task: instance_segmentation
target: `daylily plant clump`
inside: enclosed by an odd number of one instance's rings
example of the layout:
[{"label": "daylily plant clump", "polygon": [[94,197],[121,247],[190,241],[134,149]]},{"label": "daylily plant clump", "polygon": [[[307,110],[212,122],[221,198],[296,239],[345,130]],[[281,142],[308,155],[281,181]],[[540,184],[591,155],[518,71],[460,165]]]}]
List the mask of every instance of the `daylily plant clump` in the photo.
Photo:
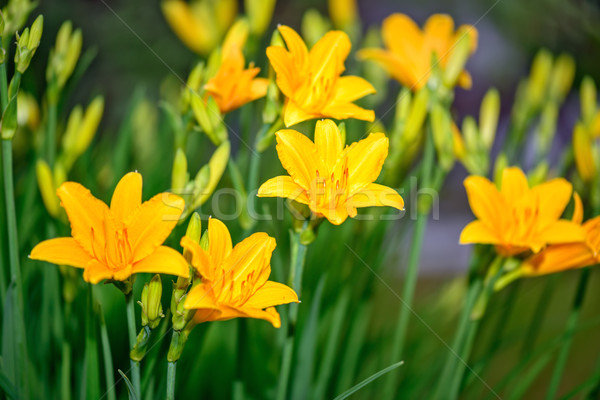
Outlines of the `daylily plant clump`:
[{"label": "daylily plant clump", "polygon": [[[457,398],[595,398],[600,382],[593,337],[599,333],[592,300],[600,254],[600,108],[593,78],[581,79],[579,117],[566,132],[562,115],[575,108],[573,83],[580,73],[572,56],[541,51],[534,57],[530,75],[520,82],[510,111],[503,91],[483,87],[483,72],[468,64],[486,35],[479,38],[475,19],[459,25],[446,13],[413,19],[396,3],[391,13],[368,30],[361,19],[362,5],[353,0],[329,0],[329,19],[316,10],[304,10],[301,23],[286,23],[274,0],[187,0],[161,0],[162,24],[173,33],[159,39],[196,57],[185,78],[169,76],[150,91],[135,90],[128,107],[110,115],[124,115],[118,130],[102,122],[105,109],[126,101],[106,101],[97,93],[83,104],[74,104],[74,87],[81,98],[89,87],[103,88],[85,71],[95,54],[76,21],[65,21],[52,39],[30,0],[10,0],[0,13],[0,98],[3,200],[0,221],[0,398],[133,398],[338,399]],[[472,245],[471,263],[431,281],[419,268],[428,260],[441,267],[463,262],[454,249],[441,247],[434,230],[448,222],[446,207],[471,210],[461,228],[443,234],[457,245]],[[454,103],[458,90],[487,89],[477,109],[462,117]],[[48,60],[42,59],[38,47],[51,45]],[[27,70],[47,71],[43,80]],[[149,32],[135,32],[143,40]]]}]

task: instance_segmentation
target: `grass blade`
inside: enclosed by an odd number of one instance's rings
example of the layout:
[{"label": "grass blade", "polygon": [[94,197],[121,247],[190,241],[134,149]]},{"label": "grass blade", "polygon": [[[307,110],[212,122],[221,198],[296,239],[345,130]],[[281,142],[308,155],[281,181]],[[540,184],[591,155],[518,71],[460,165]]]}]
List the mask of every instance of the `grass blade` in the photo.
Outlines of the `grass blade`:
[{"label": "grass blade", "polygon": [[121,376],[125,383],[127,387],[128,392],[129,400],[137,400],[137,397],[134,390],[133,385],[126,375],[119,369],[118,372]]},{"label": "grass blade", "polygon": [[389,372],[401,366],[405,362],[401,361],[400,362],[393,364],[386,368],[372,375],[358,384],[349,389],[335,398],[334,400],[342,400],[347,398],[361,389],[373,381],[384,375]]}]

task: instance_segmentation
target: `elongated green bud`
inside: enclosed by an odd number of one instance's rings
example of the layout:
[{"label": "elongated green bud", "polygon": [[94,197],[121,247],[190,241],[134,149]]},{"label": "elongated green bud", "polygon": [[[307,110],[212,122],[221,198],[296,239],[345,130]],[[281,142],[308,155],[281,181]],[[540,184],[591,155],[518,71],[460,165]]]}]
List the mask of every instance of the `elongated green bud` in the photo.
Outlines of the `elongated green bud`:
[{"label": "elongated green bud", "polygon": [[596,113],[597,107],[597,92],[596,85],[593,79],[589,76],[585,76],[582,81],[581,86],[580,93],[581,111],[583,123],[587,126],[593,120]]},{"label": "elongated green bud", "polygon": [[443,73],[443,83],[446,87],[451,88],[455,86],[459,77],[463,70],[471,52],[472,45],[471,44],[471,35],[467,32],[463,32],[459,37],[449,58],[445,69]]},{"label": "elongated green bud", "polygon": [[451,125],[452,123],[451,118],[447,110],[439,104],[437,102],[432,108],[430,116],[434,143],[437,153],[440,167],[446,171],[450,170],[454,164],[454,146]]},{"label": "elongated green bud", "polygon": [[189,178],[187,158],[184,151],[180,148],[178,148],[175,155],[173,164],[171,184],[172,191],[175,193],[181,193],[187,184]]},{"label": "elongated green bud", "polygon": [[142,314],[141,318],[142,322],[142,326],[147,326],[151,329],[155,329],[158,325],[164,316],[162,309],[161,299],[162,295],[162,282],[159,274],[155,274],[151,281],[145,284],[141,296],[141,301],[137,303],[142,307]]},{"label": "elongated green bud", "polygon": [[332,28],[329,22],[318,10],[311,8],[304,13],[301,24],[301,30],[302,36],[308,46],[312,46]]},{"label": "elongated green bud", "polygon": [[527,98],[530,104],[533,108],[537,108],[543,102],[548,86],[553,64],[552,55],[547,50],[542,49],[536,55],[533,62],[527,87]]},{"label": "elongated green bud", "polygon": [[571,55],[563,53],[555,60],[555,64],[552,72],[552,76],[550,81],[549,96],[552,99],[556,101],[562,102],[571,89],[575,73],[575,61]]},{"label": "elongated green bud", "polygon": [[494,88],[488,90],[481,104],[479,120],[479,126],[482,142],[486,149],[490,150],[493,144],[496,134],[500,109],[500,97],[498,91]]},{"label": "elongated green bud", "polygon": [[412,106],[407,120],[405,129],[402,135],[402,144],[406,146],[410,146],[418,139],[419,133],[423,125],[427,112],[429,97],[429,90],[425,87],[417,92],[412,102]]},{"label": "elongated green bud", "polygon": [[203,204],[212,194],[221,178],[229,160],[230,152],[230,142],[226,141],[218,147],[215,151],[208,164],[208,168],[209,174],[208,181],[205,186],[196,186],[197,192],[194,204],[194,208],[196,208]]},{"label": "elongated green bud", "polygon": [[276,2],[276,0],[245,0],[244,3],[245,9],[249,19],[250,31],[257,36],[261,36],[268,28],[271,22],[272,17]]},{"label": "elongated green bud", "polygon": [[51,216],[56,218],[58,216],[60,209],[59,200],[56,194],[56,188],[51,170],[48,164],[43,159],[39,159],[36,163],[36,172],[38,185],[43,202],[46,209]]}]

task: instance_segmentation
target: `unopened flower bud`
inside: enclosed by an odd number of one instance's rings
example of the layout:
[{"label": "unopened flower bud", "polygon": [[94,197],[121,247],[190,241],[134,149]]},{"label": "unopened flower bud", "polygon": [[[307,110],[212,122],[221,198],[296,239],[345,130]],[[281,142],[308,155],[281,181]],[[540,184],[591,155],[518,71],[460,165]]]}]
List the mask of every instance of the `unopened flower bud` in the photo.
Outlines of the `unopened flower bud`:
[{"label": "unopened flower bud", "polygon": [[268,28],[271,22],[272,17],[276,2],[276,0],[245,0],[244,3],[247,16],[248,15],[250,30],[255,36],[261,36]]},{"label": "unopened flower bud", "polygon": [[595,162],[592,150],[591,140],[588,133],[585,129],[581,122],[580,122],[575,125],[573,135],[573,147],[575,159],[575,163],[580,176],[585,182],[591,181],[595,176],[597,172],[596,167],[596,162]]},{"label": "unopened flower bud", "polygon": [[44,204],[49,214],[53,217],[57,217],[60,209],[59,200],[56,194],[56,188],[51,170],[46,161],[39,159],[36,163],[36,172],[39,190]]},{"label": "unopened flower bud", "polygon": [[410,146],[417,140],[427,113],[429,97],[429,90],[425,87],[420,90],[415,94],[410,112],[408,116],[404,131],[402,135],[402,141],[405,146]]},{"label": "unopened flower bud", "polygon": [[575,61],[569,54],[562,53],[555,61],[551,79],[549,83],[549,97],[556,101],[562,102],[571,89],[575,73]]},{"label": "unopened flower bud", "polygon": [[531,70],[527,88],[527,97],[532,107],[535,108],[539,107],[545,96],[548,86],[553,63],[552,56],[547,50],[543,49],[537,53],[534,59]]},{"label": "unopened flower bud", "polygon": [[229,160],[230,154],[230,141],[226,141],[218,147],[215,151],[208,164],[209,178],[207,183],[205,186],[196,188],[198,191],[194,203],[194,209],[200,206],[208,199],[215,189],[221,178]]},{"label": "unopened flower bud", "polygon": [[444,71],[442,80],[445,86],[452,89],[456,84],[460,75],[463,71],[472,49],[471,36],[469,31],[464,32],[459,34],[458,39],[450,55]]},{"label": "unopened flower bud", "polygon": [[437,152],[439,164],[442,169],[446,171],[450,170],[454,164],[454,144],[451,127],[452,122],[448,111],[437,102],[432,108],[430,116],[434,144]]},{"label": "unopened flower bud", "polygon": [[585,76],[582,81],[581,85],[580,94],[581,110],[582,118],[584,125],[588,125],[594,118],[597,108],[597,91],[595,83],[593,79],[589,76]]},{"label": "unopened flower bud", "polygon": [[184,151],[180,147],[176,151],[174,159],[172,171],[171,188],[174,193],[182,194],[183,190],[185,187],[189,179],[188,167],[187,158]]},{"label": "unopened flower bud", "polygon": [[184,294],[181,298],[179,302],[178,302],[174,311],[172,309],[173,315],[172,320],[173,326],[174,331],[182,331],[190,320],[191,320],[196,310],[190,309],[185,309],[184,305],[187,295],[188,294]]},{"label": "unopened flower bud", "polygon": [[151,329],[155,329],[158,325],[164,316],[162,309],[161,299],[162,295],[162,282],[159,274],[156,274],[151,280],[150,282],[145,284],[142,292],[140,304],[142,308],[142,326],[147,326]]},{"label": "unopened flower bud", "polygon": [[483,144],[487,150],[491,149],[495,138],[498,122],[500,110],[500,97],[498,91],[493,88],[488,90],[482,101],[480,110],[479,121],[479,126],[481,138]]}]

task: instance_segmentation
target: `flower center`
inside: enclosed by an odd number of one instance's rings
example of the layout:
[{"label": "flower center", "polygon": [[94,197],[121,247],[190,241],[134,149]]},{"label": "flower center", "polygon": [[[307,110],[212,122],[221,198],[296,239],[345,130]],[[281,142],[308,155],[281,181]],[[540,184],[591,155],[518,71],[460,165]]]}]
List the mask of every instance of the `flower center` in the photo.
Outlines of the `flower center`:
[{"label": "flower center", "polygon": [[343,204],[348,197],[348,179],[349,173],[347,165],[347,157],[342,162],[338,162],[334,171],[328,175],[322,174],[320,170],[316,169],[316,177],[311,186],[311,190],[309,196],[311,205],[332,210],[336,209],[339,204]]}]

